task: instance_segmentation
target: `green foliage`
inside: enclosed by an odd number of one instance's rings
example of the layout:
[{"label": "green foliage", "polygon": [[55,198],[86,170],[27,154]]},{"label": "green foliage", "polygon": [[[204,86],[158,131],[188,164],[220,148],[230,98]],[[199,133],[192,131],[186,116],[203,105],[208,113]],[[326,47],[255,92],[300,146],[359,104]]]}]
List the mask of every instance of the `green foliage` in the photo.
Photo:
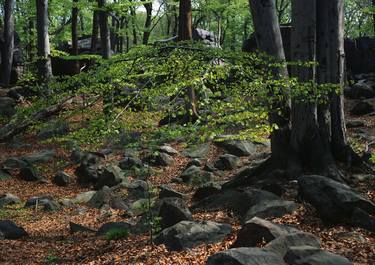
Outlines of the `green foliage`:
[{"label": "green foliage", "polygon": [[107,240],[118,240],[126,238],[129,236],[129,232],[128,229],[122,228],[115,228],[108,231],[105,236]]},{"label": "green foliage", "polygon": [[48,265],[55,265],[59,264],[59,262],[60,258],[57,255],[55,251],[56,250],[49,250],[48,254],[46,255],[44,259],[43,264]]}]

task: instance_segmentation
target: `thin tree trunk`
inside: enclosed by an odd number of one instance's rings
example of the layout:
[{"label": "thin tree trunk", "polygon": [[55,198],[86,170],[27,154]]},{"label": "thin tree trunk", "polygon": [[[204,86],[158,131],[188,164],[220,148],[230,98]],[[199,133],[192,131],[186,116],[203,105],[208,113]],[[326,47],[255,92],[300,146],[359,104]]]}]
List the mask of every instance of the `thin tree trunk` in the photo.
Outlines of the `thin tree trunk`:
[{"label": "thin tree trunk", "polygon": [[182,41],[187,40],[191,40],[192,38],[192,11],[191,0],[180,0],[179,11],[179,25],[178,40]]},{"label": "thin tree trunk", "polygon": [[110,37],[111,49],[114,53],[118,52],[116,50],[117,38],[116,30],[117,28],[117,22],[115,18],[115,17],[112,16],[111,24]]},{"label": "thin tree trunk", "polygon": [[39,78],[42,83],[48,83],[52,76],[51,60],[50,55],[50,47],[48,31],[48,0],[36,0],[37,14],[38,49],[38,62]]},{"label": "thin tree trunk", "polygon": [[133,41],[133,45],[137,45],[138,41],[137,35],[136,18],[136,12],[134,7],[131,7],[130,10],[132,21],[132,27]]},{"label": "thin tree trunk", "polygon": [[97,10],[94,10],[93,15],[92,29],[91,44],[91,53],[96,53],[97,51],[98,36],[99,30],[99,15]]},{"label": "thin tree trunk", "polygon": [[14,45],[14,21],[13,12],[15,5],[15,0],[6,0],[4,6],[4,40],[2,60],[2,71],[1,78],[4,85],[9,85],[11,80],[11,73],[13,61]]},{"label": "thin tree trunk", "polygon": [[148,2],[150,3],[145,3],[144,6],[146,10],[146,17],[144,29],[143,42],[144,45],[147,45],[148,43],[151,31],[152,17],[152,2]]},{"label": "thin tree trunk", "polygon": [[[78,2],[78,0],[73,0],[72,17],[71,31],[72,37],[72,49],[71,54],[76,56],[79,54],[78,39],[78,20],[79,10],[77,6]],[[80,71],[80,65],[78,60],[75,60],[74,65],[74,72],[78,74]]]},{"label": "thin tree trunk", "polygon": [[[71,31],[72,39],[72,49],[71,54],[76,56],[77,55],[79,54],[78,41],[78,19],[79,11],[77,6],[78,0],[73,0],[72,17]],[[74,65],[74,71],[75,73],[79,73],[80,69],[79,61],[77,60],[75,60]]]},{"label": "thin tree trunk", "polygon": [[110,37],[108,23],[108,13],[105,9],[106,4],[106,0],[98,0],[98,7],[101,9],[98,11],[99,15],[99,19],[100,33],[101,41],[102,57],[105,59],[109,59],[111,56],[111,50]]}]

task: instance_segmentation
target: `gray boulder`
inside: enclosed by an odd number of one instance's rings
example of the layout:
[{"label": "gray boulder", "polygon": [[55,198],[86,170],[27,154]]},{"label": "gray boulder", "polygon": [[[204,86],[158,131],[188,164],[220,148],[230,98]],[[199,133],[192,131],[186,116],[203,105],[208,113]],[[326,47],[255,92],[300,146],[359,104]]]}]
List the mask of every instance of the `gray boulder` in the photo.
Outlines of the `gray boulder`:
[{"label": "gray boulder", "polygon": [[171,156],[177,155],[179,152],[170,146],[165,144],[166,145],[163,145],[157,148],[158,151],[164,153],[165,153]]},{"label": "gray boulder", "polygon": [[207,261],[206,265],[281,265],[286,264],[281,257],[271,252],[264,249],[258,248],[234,248],[228,250],[217,253],[209,257]]},{"label": "gray boulder", "polygon": [[64,123],[60,123],[54,124],[45,128],[41,129],[37,135],[37,138],[41,140],[44,140],[58,136],[60,136],[65,135],[69,133],[69,124],[66,122],[62,122]]},{"label": "gray boulder", "polygon": [[95,189],[98,190],[105,186],[111,187],[115,186],[123,181],[124,177],[124,173],[121,170],[121,168],[115,165],[109,165],[104,168],[101,172],[95,185]]},{"label": "gray boulder", "polygon": [[194,247],[202,243],[209,244],[216,243],[222,241],[226,236],[230,234],[232,230],[230,224],[222,224],[209,221],[200,222],[188,221],[182,221],[169,228],[164,229],[156,239],[155,237],[155,243],[159,245],[160,244],[164,244],[168,250],[173,251],[179,251],[190,248]]},{"label": "gray boulder", "polygon": [[162,199],[160,208],[158,216],[161,217],[161,227],[162,229],[173,226],[181,221],[188,220],[193,220],[192,215],[186,204],[182,199],[175,197],[168,197],[170,198],[166,198]]},{"label": "gray boulder", "polygon": [[255,217],[245,223],[239,231],[237,235],[237,238],[232,247],[236,248],[239,247],[254,247],[263,242],[269,243],[276,238],[285,235],[292,233],[300,231],[294,228],[284,225],[276,224],[266,220],[256,217]]},{"label": "gray boulder", "polygon": [[22,238],[28,236],[27,232],[21,227],[16,225],[13,221],[7,220],[0,220],[0,233],[1,233],[3,238],[13,240]]},{"label": "gray boulder", "polygon": [[296,210],[298,206],[297,204],[291,201],[279,200],[274,200],[270,201],[264,201],[257,204],[250,208],[245,215],[244,220],[243,218],[244,222],[245,222],[251,219],[256,216],[257,217],[262,218],[277,217],[281,217],[287,214],[289,214]]},{"label": "gray boulder", "polygon": [[160,191],[159,194],[159,198],[161,199],[169,197],[176,197],[182,199],[187,199],[188,197],[188,195],[186,194],[184,194],[173,189],[167,185],[160,185],[159,187]]},{"label": "gray boulder", "polygon": [[28,181],[40,181],[44,182],[45,180],[38,172],[36,168],[34,166],[30,165],[31,166],[25,167],[20,169],[19,173],[19,177],[23,180]]},{"label": "gray boulder", "polygon": [[10,117],[14,115],[16,112],[15,108],[16,104],[15,100],[9,97],[0,97],[0,116]]},{"label": "gray boulder", "polygon": [[92,233],[96,233],[96,231],[88,227],[78,224],[71,222],[69,222],[69,230],[71,234],[76,233],[84,232],[85,233],[87,232]]},{"label": "gray boulder", "polygon": [[54,198],[48,195],[44,195],[46,196],[36,196],[29,198],[26,202],[24,207],[33,207],[42,206],[44,211],[56,211],[60,210],[61,207],[59,203],[53,199]]},{"label": "gray boulder", "polygon": [[8,179],[12,177],[6,170],[0,169],[0,181],[3,180]]},{"label": "gray boulder", "polygon": [[222,154],[214,164],[214,167],[220,170],[231,170],[235,168],[238,164],[240,160],[237,156],[229,154],[224,154],[223,156]]},{"label": "gray boulder", "polygon": [[312,234],[304,232],[294,232],[296,233],[291,233],[279,236],[266,245],[266,249],[275,253],[282,257],[284,257],[288,251],[291,247],[302,246],[309,246],[317,248],[320,248],[320,242],[318,238]]},{"label": "gray boulder", "polygon": [[15,157],[11,157],[2,162],[1,167],[5,170],[11,170],[23,168],[28,166],[29,164],[24,160],[20,158]]},{"label": "gray boulder", "polygon": [[219,193],[210,196],[200,201],[193,204],[192,209],[198,209],[212,211],[224,209],[232,210],[237,215],[244,216],[249,209],[253,206],[261,202],[275,200],[279,199],[279,197],[269,192],[256,189],[249,188],[245,189],[227,189],[223,190]]},{"label": "gray boulder", "polygon": [[375,214],[375,204],[368,199],[362,196],[347,185],[341,183],[325,177],[321,176],[309,175],[311,176],[303,176],[298,180],[299,186],[299,195],[306,201],[312,204],[317,209],[318,213],[323,220],[323,221],[331,223],[337,223],[341,222],[345,219],[350,218],[354,209],[358,208],[361,209],[369,214]]},{"label": "gray boulder", "polygon": [[130,223],[124,222],[110,222],[102,225],[98,230],[96,234],[97,236],[101,236],[106,234],[111,231],[116,230],[130,230],[132,225]]},{"label": "gray boulder", "polygon": [[373,233],[375,233],[375,217],[362,210],[363,209],[356,208],[352,213],[351,217],[350,222],[352,225],[360,227],[369,231]]},{"label": "gray boulder", "polygon": [[199,159],[203,158],[207,156],[211,148],[209,143],[204,143],[197,146],[190,147],[190,148],[184,151],[183,150],[183,155],[190,158]]},{"label": "gray boulder", "polygon": [[5,194],[1,195],[0,196],[0,209],[4,207],[5,206],[17,204],[21,203],[21,202],[20,198],[12,194],[8,193]]},{"label": "gray boulder", "polygon": [[159,167],[163,167],[171,165],[174,161],[174,159],[169,155],[165,153],[161,152],[156,152],[158,153],[152,154],[150,155],[145,158],[145,162],[146,162],[153,166]]},{"label": "gray boulder", "polygon": [[233,155],[241,157],[241,156],[245,156],[254,155],[256,152],[256,148],[255,144],[245,140],[233,140],[227,139],[229,140],[220,141],[216,142],[216,144],[224,149],[229,153]]},{"label": "gray boulder", "polygon": [[123,200],[112,191],[109,187],[105,186],[103,188],[96,192],[88,202],[88,205],[91,207],[100,209],[101,208],[106,205],[114,209],[125,210],[129,208]]},{"label": "gray boulder", "polygon": [[138,158],[137,157],[127,156],[119,162],[119,167],[123,170],[129,170],[135,168],[141,168],[143,165],[142,161]]},{"label": "gray boulder", "polygon": [[349,260],[344,257],[314,247],[308,246],[298,246],[296,247],[290,247],[285,256],[284,257],[284,261],[289,264],[294,265],[350,265],[352,264]]},{"label": "gray boulder", "polygon": [[366,80],[362,79],[364,80],[360,80],[349,89],[345,90],[345,95],[351,98],[355,99],[366,98],[370,98],[375,97],[375,91],[373,88],[374,83],[372,81]]},{"label": "gray boulder", "polygon": [[212,173],[203,170],[198,167],[194,166],[190,166],[189,168],[185,169],[182,173],[180,177],[183,181],[185,183],[194,185],[199,186],[209,182],[212,181],[213,177]]},{"label": "gray boulder", "polygon": [[45,163],[51,162],[55,157],[56,153],[54,150],[43,150],[43,151],[36,153],[23,156],[20,158],[30,164],[34,164]]},{"label": "gray boulder", "polygon": [[375,100],[373,97],[372,99],[362,100],[352,107],[351,111],[350,111],[352,115],[359,115],[357,116],[365,115],[371,113],[375,111]]}]

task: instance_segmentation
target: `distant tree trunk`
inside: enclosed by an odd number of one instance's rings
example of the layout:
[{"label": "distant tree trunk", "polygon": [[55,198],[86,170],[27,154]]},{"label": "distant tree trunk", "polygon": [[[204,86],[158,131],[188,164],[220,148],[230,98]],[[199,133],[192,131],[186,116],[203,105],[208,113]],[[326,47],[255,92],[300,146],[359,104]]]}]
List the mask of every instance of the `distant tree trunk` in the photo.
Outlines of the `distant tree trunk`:
[{"label": "distant tree trunk", "polygon": [[84,15],[83,17],[82,11],[79,15],[79,19],[80,25],[81,34],[84,34],[85,30]]},{"label": "distant tree trunk", "polygon": [[137,21],[136,16],[136,12],[134,7],[130,7],[130,11],[132,20],[132,25],[133,41],[133,45],[137,45],[138,42],[137,37],[137,32],[136,19]]},{"label": "distant tree trunk", "polygon": [[180,0],[179,11],[179,25],[178,40],[182,41],[187,40],[191,40],[192,38],[192,11],[191,0]]},{"label": "distant tree trunk", "polygon": [[178,19],[179,17],[178,16],[177,7],[175,6],[173,6],[174,22],[172,35],[175,36],[179,35],[178,34],[179,19]]},{"label": "distant tree trunk", "polygon": [[99,15],[97,10],[94,10],[93,15],[92,28],[91,45],[91,53],[96,53],[97,51],[98,36],[99,30]]},{"label": "distant tree trunk", "polygon": [[[375,36],[375,14],[373,14],[373,32]],[[375,0],[372,0],[372,6],[375,7]]]},{"label": "distant tree trunk", "polygon": [[117,36],[116,31],[118,23],[117,22],[115,17],[113,15],[112,17],[111,24],[110,37],[111,49],[114,53],[118,52],[116,50],[117,38],[118,40]]},{"label": "distant tree trunk", "polygon": [[[78,41],[78,20],[79,10],[77,6],[78,0],[73,0],[72,17],[71,31],[72,39],[72,49],[71,54],[76,56],[77,55],[79,54]],[[75,60],[74,67],[75,68],[74,71],[75,73],[79,73],[80,69],[80,65],[78,60]]]},{"label": "distant tree trunk", "polygon": [[[285,61],[285,56],[281,33],[274,0],[250,0],[250,7],[254,26],[257,45],[260,50],[280,61]],[[271,136],[271,143],[272,155],[275,161],[281,161],[285,160],[285,147],[287,143],[286,137],[289,130],[288,126],[290,106],[289,100],[286,95],[283,101],[279,102],[270,108],[269,113],[269,121],[271,125],[275,124],[278,126],[278,130],[274,130]],[[273,69],[273,74],[275,79],[288,78],[288,72],[286,67],[278,67]],[[278,113],[280,108],[283,112],[281,116]],[[273,91],[270,91],[270,96],[274,95]]]},{"label": "distant tree trunk", "polygon": [[37,19],[38,47],[38,62],[39,78],[42,83],[48,83],[52,76],[52,71],[50,53],[50,47],[48,29],[48,0],[36,0],[37,14]]},{"label": "distant tree trunk", "polygon": [[33,19],[29,19],[28,22],[28,43],[26,48],[27,50],[28,57],[30,61],[33,61],[34,56],[33,52],[34,44],[33,38],[34,36],[34,21]]},{"label": "distant tree trunk", "polygon": [[15,4],[15,0],[6,0],[4,4],[4,41],[2,53],[3,53],[2,58],[2,71],[1,78],[4,85],[9,85],[11,78],[11,73],[13,61],[14,43],[14,21],[13,12]]},{"label": "distant tree trunk", "polygon": [[143,42],[144,45],[147,45],[149,40],[152,21],[152,2],[147,2],[149,3],[145,3],[144,6],[146,10],[146,17],[144,29]]},{"label": "distant tree trunk", "polygon": [[111,56],[111,49],[110,36],[108,24],[108,11],[102,9],[106,7],[106,0],[98,0],[98,7],[100,8],[99,13],[99,19],[100,33],[101,41],[102,57],[105,59],[109,59]]}]

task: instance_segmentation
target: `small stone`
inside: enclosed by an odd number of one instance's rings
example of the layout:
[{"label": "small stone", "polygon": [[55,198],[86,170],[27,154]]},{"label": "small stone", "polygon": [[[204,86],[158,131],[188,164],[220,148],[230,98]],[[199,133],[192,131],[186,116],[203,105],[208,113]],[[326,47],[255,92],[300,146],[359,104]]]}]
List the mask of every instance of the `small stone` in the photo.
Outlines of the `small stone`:
[{"label": "small stone", "polygon": [[53,183],[57,185],[58,186],[68,186],[71,180],[71,176],[66,173],[62,171],[59,171],[55,176],[53,179]]},{"label": "small stone", "polygon": [[21,202],[20,198],[10,193],[6,193],[6,194],[0,196],[0,208],[3,208],[5,206],[17,204],[21,203]]},{"label": "small stone", "polygon": [[179,152],[170,146],[168,145],[162,145],[164,146],[160,146],[157,150],[160,152],[165,153],[171,156],[177,155],[178,153]]}]

